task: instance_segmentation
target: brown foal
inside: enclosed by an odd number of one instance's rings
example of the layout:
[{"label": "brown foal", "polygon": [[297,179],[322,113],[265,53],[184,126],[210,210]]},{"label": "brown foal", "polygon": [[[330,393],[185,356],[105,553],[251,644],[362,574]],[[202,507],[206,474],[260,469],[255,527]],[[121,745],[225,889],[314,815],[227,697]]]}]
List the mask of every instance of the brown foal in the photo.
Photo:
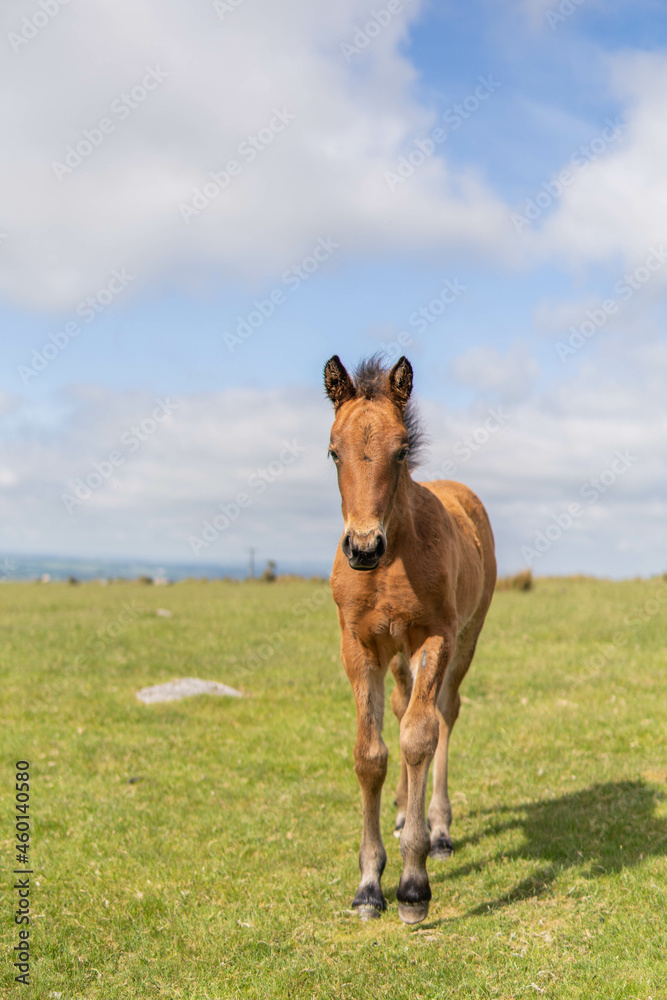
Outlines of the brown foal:
[{"label": "brown foal", "polygon": [[[364,917],[377,916],[387,907],[380,882],[386,859],[380,828],[381,793],[386,774],[388,751],[382,737],[386,671],[390,668],[396,681],[391,703],[400,725],[401,775],[396,795],[403,869],[396,896],[401,920],[415,924],[427,916],[431,894],[426,868],[427,855],[442,859],[453,851],[450,835],[451,811],[447,786],[448,741],[460,708],[459,686],[470,665],[494,589],[496,574],[493,534],[481,501],[465,486],[454,481],[415,482],[410,475],[422,437],[410,400],[413,370],[405,356],[389,371],[375,358],[361,363],[351,378],[336,355],[325,365],[325,389],[335,408],[329,452],[337,467],[345,530],[335,558],[331,582],[342,634],[342,659],[356,699],[357,733],[354,754],[363,807],[363,833],[360,852],[361,881],[352,905]],[[429,766],[435,757],[433,792],[426,819],[426,791]]]}]

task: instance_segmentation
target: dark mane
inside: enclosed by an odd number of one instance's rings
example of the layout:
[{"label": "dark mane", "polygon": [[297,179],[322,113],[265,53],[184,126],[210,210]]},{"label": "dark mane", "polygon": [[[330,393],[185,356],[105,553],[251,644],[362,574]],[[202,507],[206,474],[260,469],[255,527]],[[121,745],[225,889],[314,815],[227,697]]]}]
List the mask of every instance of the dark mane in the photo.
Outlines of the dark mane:
[{"label": "dark mane", "polygon": [[[388,396],[387,380],[391,365],[385,362],[385,356],[379,352],[359,362],[353,373],[353,381],[358,394],[369,400],[377,399]],[[408,435],[409,449],[408,466],[411,470],[419,466],[424,448],[427,442],[427,438],[414,400],[410,398],[403,412],[403,418]]]}]

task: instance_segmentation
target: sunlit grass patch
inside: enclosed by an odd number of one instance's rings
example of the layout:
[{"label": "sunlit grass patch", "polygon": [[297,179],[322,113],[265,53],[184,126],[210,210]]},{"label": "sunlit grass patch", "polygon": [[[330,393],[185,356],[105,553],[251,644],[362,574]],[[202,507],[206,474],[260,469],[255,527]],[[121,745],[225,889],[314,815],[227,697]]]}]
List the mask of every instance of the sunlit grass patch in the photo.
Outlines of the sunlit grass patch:
[{"label": "sunlit grass patch", "polygon": [[[255,584],[189,582],[162,589],[135,585],[2,585],[2,608],[4,865],[13,869],[11,801],[12,763],[23,756],[32,764],[34,996],[73,998],[248,998],[469,997],[640,1000],[667,996],[665,896],[667,833],[664,685],[665,613],[660,609],[635,625],[634,609],[646,607],[659,581],[612,583],[590,580],[537,580],[533,590],[497,592],[473,667],[462,688],[464,705],[451,744],[454,856],[449,862],[428,863],[434,898],[427,922],[411,930],[400,923],[394,898],[402,861],[393,829],[398,742],[396,721],[389,712],[384,726],[391,759],[381,822],[389,857],[383,882],[390,906],[382,919],[365,926],[348,909],[356,887],[361,812],[352,759],[355,719],[353,699],[338,656],[336,610],[318,582]],[[241,688],[243,700],[205,696],[147,706],[135,699],[141,687],[191,675]],[[119,619],[124,605],[136,610],[112,638],[93,649],[95,637]],[[6,960],[2,970],[8,997],[24,996]],[[6,957],[14,944],[10,909],[1,925]],[[172,611],[172,618],[156,616],[158,606]]]}]

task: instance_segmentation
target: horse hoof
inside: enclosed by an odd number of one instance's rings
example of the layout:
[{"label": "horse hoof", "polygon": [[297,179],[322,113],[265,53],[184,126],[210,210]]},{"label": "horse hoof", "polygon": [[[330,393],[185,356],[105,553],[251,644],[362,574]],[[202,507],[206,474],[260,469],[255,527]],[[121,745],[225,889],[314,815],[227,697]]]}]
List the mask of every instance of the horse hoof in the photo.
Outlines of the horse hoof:
[{"label": "horse hoof", "polygon": [[398,903],[399,918],[405,923],[410,925],[420,923],[427,917],[429,910],[429,901],[414,903]]},{"label": "horse hoof", "polygon": [[445,860],[452,857],[454,850],[452,842],[449,840],[444,838],[440,838],[431,844],[429,855],[432,858],[439,860]]},{"label": "horse hoof", "polygon": [[363,920],[374,919],[381,916],[381,914],[387,907],[386,900],[379,885],[367,885],[359,888],[352,903],[352,909],[356,911]]}]

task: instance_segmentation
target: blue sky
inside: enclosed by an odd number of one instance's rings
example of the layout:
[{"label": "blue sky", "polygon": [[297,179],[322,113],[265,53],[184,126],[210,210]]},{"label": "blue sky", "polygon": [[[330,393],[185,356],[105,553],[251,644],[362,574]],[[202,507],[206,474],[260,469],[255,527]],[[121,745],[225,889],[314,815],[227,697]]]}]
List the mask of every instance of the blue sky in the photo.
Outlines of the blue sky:
[{"label": "blue sky", "polygon": [[[501,569],[630,575],[663,571],[665,487],[662,387],[667,361],[663,323],[666,272],[659,254],[667,216],[665,111],[667,20],[658,4],[519,0],[503,4],[404,3],[379,32],[367,28],[382,5],[346,0],[330,12],[292,0],[277,15],[266,0],[246,0],[222,16],[209,4],[93,1],[85,11],[64,7],[30,39],[16,40],[36,9],[25,0],[4,14],[9,57],[4,67],[5,129],[13,155],[3,169],[1,313],[5,364],[0,375],[3,551],[190,561],[203,525],[292,439],[305,449],[199,557],[230,565],[242,562],[249,544],[284,566],[328,567],[341,525],[335,481],[323,458],[330,415],[320,389],[322,364],[334,351],[350,364],[405,334],[432,443],[424,475],[446,462],[455,444],[484,425],[489,409],[503,405],[511,417],[457,472],[487,501],[496,532]],[[74,508],[64,502],[137,420],[145,420],[165,396],[176,401],[176,410]],[[629,466],[539,558],[534,541],[584,487],[629,447]],[[181,207],[234,157],[241,164],[237,177],[185,223]],[[411,155],[445,123],[446,135],[400,184],[388,180]],[[273,295],[280,301],[246,341],[229,348],[229,336]],[[60,180],[52,166],[92,131],[100,141]],[[604,322],[565,358],[556,351],[593,312]],[[626,300],[617,287],[648,260],[653,264]],[[252,134],[270,138],[247,163],[241,141]],[[91,294],[102,300],[93,322],[83,320],[81,303]],[[45,365],[34,358],[53,337],[64,346]],[[516,221],[537,198],[544,206],[518,232]],[[448,282],[461,292],[441,309],[438,298]],[[360,31],[368,34],[367,46],[344,54]],[[311,273],[304,271],[316,246],[326,247]],[[556,196],[549,186],[564,169],[570,174]],[[127,92],[136,96],[122,116],[114,109]],[[75,321],[80,332],[69,340],[60,333]],[[460,105],[473,109],[450,127]],[[605,299],[618,308],[599,314]],[[109,132],[94,132],[106,116]]]}]

